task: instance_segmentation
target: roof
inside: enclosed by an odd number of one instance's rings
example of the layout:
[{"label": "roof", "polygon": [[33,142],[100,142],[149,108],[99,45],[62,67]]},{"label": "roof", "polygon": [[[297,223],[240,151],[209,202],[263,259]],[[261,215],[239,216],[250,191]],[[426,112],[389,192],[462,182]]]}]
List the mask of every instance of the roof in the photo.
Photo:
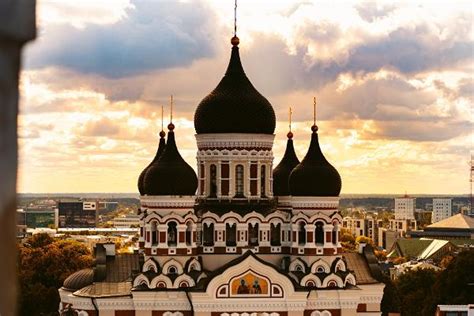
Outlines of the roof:
[{"label": "roof", "polygon": [[370,272],[369,266],[363,255],[356,253],[343,253],[343,255],[347,263],[347,265],[349,270],[353,271],[354,275],[356,279],[356,285],[363,284],[368,284],[379,283],[372,275],[371,270]]},{"label": "roof", "polygon": [[63,283],[63,287],[67,290],[74,291],[82,288],[89,285],[93,283],[94,277],[94,273],[93,269],[87,268],[88,269],[83,269],[75,272],[66,278],[64,282]]},{"label": "roof", "polygon": [[88,297],[95,298],[102,297],[100,298],[106,297],[110,297],[127,296],[131,295],[131,290],[132,286],[131,282],[98,282],[85,287],[73,293],[73,295],[83,297]]},{"label": "roof", "polygon": [[[286,149],[284,155],[282,159],[273,172],[273,191],[275,196],[286,196],[290,195],[289,184],[289,177],[291,172],[300,162],[296,155],[293,144],[293,141],[291,137],[288,137]],[[292,136],[291,131],[287,136]]]},{"label": "roof", "polygon": [[132,272],[140,269],[139,258],[139,253],[135,254],[120,254],[113,257],[107,257],[106,270],[106,277],[105,282],[123,282],[131,280]]},{"label": "roof", "polygon": [[167,142],[166,146],[157,163],[151,165],[148,169],[144,177],[144,193],[148,195],[164,195],[181,196],[194,195],[198,185],[196,173],[190,165],[183,159],[178,150],[175,141],[174,126],[171,122],[168,126],[169,129]]},{"label": "roof", "polygon": [[472,218],[466,215],[460,213],[427,226],[428,229],[435,228],[440,228],[444,229],[448,228],[453,229],[473,229],[474,231],[474,218]]},{"label": "roof", "polygon": [[327,160],[321,151],[316,124],[312,128],[311,142],[307,153],[303,160],[292,171],[289,178],[289,187],[292,196],[339,196],[341,189],[341,178],[338,172]]},{"label": "roof", "polygon": [[391,251],[388,255],[388,257],[392,257],[399,256],[411,259],[413,258],[422,259],[429,259],[434,255],[441,249],[449,243],[449,240],[427,239],[398,239],[392,247]]},{"label": "roof", "polygon": [[149,168],[153,165],[158,163],[158,161],[162,154],[166,146],[165,138],[165,132],[161,130],[160,135],[160,139],[157,151],[154,158],[153,159],[144,169],[140,174],[138,180],[138,188],[141,195],[145,194],[144,181],[145,176]]},{"label": "roof", "polygon": [[195,129],[197,134],[210,133],[243,133],[266,134],[273,134],[275,129],[276,120],[274,111],[269,101],[257,91],[245,74],[240,59],[238,46],[234,45],[232,48],[231,58],[225,75],[215,89],[200,102],[195,112],[194,121]]}]

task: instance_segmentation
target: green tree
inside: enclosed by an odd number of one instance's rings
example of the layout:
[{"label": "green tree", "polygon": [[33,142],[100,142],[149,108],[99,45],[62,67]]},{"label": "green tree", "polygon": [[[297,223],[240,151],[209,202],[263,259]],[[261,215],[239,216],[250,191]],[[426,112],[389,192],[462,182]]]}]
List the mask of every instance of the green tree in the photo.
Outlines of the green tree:
[{"label": "green tree", "polygon": [[383,297],[381,303],[381,307],[382,315],[385,316],[391,313],[400,313],[400,298],[396,287],[389,277],[385,277],[384,281],[385,285]]},{"label": "green tree", "polygon": [[445,270],[440,273],[439,277],[433,287],[433,295],[424,309],[425,315],[429,314],[434,315],[436,306],[440,304],[451,304],[455,305],[470,304],[474,303],[474,275],[473,271],[474,263],[474,250],[468,250],[462,252],[452,260]]},{"label": "green tree", "polygon": [[18,259],[19,276],[20,294],[19,299],[20,315],[55,315],[59,304],[59,296],[58,291],[66,277],[78,270],[92,266],[92,256],[86,246],[75,241],[55,240],[46,234],[37,234],[29,239],[25,244],[19,246]]},{"label": "green tree", "polygon": [[398,294],[401,303],[400,306],[401,314],[405,316],[418,316],[423,315],[423,308],[427,305],[432,294],[432,289],[438,274],[434,270],[428,269],[419,269],[417,270],[409,271],[401,275],[395,282]]}]

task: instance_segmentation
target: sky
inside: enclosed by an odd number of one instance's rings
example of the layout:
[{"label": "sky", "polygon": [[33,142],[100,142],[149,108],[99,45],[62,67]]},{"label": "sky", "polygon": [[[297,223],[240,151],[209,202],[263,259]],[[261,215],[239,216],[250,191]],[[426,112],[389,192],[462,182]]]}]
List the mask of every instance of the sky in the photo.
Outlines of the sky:
[{"label": "sky", "polygon": [[[367,1],[286,1],[240,0],[238,6],[238,33],[243,66],[252,83],[273,105],[277,119],[274,148],[274,167],[278,164],[284,151],[288,126],[288,106],[293,107],[293,128],[295,147],[300,161],[306,153],[311,133],[313,95],[319,100],[317,112],[320,142],[325,156],[338,170],[342,178],[342,193],[389,194],[465,194],[469,192],[469,165],[473,146],[474,54],[473,7],[470,1],[381,2]],[[224,74],[230,55],[234,4],[233,0],[183,1],[87,0],[82,1],[38,0],[38,38],[24,49],[20,88],[19,142],[20,156],[18,192],[28,193],[137,192],[137,176],[154,156],[161,127],[161,106],[165,105],[165,127],[169,120],[169,95],[175,95],[174,120],[178,147],[183,157],[195,169],[196,150],[193,114],[198,104],[218,83]]]}]

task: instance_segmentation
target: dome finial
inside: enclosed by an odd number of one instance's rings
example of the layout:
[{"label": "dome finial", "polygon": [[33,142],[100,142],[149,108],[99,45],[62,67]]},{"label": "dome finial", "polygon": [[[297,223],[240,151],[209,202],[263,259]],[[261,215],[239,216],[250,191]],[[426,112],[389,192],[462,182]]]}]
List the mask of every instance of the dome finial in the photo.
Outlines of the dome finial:
[{"label": "dome finial", "polygon": [[170,123],[168,125],[168,129],[171,131],[173,131],[175,127],[173,123],[172,124],[173,118],[173,95],[171,95],[170,98]]},{"label": "dome finial", "polygon": [[237,0],[235,0],[234,13],[234,35],[231,39],[231,43],[234,47],[239,45],[240,41],[236,34],[237,34]]},{"label": "dome finial", "polygon": [[292,109],[290,105],[289,110],[289,133],[288,131],[287,136],[290,140],[291,139],[293,138],[292,127]]},{"label": "dome finial", "polygon": [[316,124],[316,98],[314,95],[313,100],[313,126],[311,128],[312,132],[315,133],[318,131],[318,126]]}]

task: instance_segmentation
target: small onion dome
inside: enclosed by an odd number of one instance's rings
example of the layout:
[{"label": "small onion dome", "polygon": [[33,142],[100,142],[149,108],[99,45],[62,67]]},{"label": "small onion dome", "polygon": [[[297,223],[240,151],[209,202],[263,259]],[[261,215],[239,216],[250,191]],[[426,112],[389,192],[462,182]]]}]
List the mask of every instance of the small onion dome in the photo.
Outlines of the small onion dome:
[{"label": "small onion dome", "polygon": [[195,129],[197,134],[210,133],[252,133],[273,134],[275,129],[276,120],[274,111],[268,100],[257,91],[247,77],[244,71],[240,60],[238,43],[239,39],[235,37],[230,41],[233,45],[230,61],[225,75],[216,88],[207,96],[201,101],[196,110],[194,118]]},{"label": "small onion dome", "polygon": [[339,196],[341,188],[341,178],[338,172],[325,158],[320,148],[317,131],[318,129],[315,124],[312,128],[313,133],[312,134],[310,146],[306,155],[300,164],[297,165],[290,174],[289,183],[290,192],[292,196]]},{"label": "small onion dome", "polygon": [[92,269],[82,269],[72,274],[68,277],[67,277],[63,283],[63,288],[70,291],[76,291],[85,287],[92,284],[94,280],[94,273]]},{"label": "small onion dome", "polygon": [[197,188],[197,177],[192,167],[187,164],[178,151],[175,141],[174,126],[171,122],[168,126],[169,129],[167,143],[165,148],[157,164],[152,164],[146,173],[144,179],[144,193],[147,195],[194,195]]},{"label": "small onion dome", "polygon": [[158,163],[158,161],[165,148],[166,145],[165,138],[166,133],[162,130],[159,134],[160,137],[159,144],[156,154],[154,158],[148,166],[143,170],[139,176],[138,181],[138,187],[140,194],[140,195],[144,195],[144,178],[146,173],[150,167],[154,164]]},{"label": "small onion dome", "polygon": [[275,196],[286,196],[290,195],[289,184],[289,177],[291,172],[300,162],[295,153],[292,139],[293,135],[290,131],[287,136],[288,137],[286,149],[284,155],[282,159],[273,172],[273,191]]}]

